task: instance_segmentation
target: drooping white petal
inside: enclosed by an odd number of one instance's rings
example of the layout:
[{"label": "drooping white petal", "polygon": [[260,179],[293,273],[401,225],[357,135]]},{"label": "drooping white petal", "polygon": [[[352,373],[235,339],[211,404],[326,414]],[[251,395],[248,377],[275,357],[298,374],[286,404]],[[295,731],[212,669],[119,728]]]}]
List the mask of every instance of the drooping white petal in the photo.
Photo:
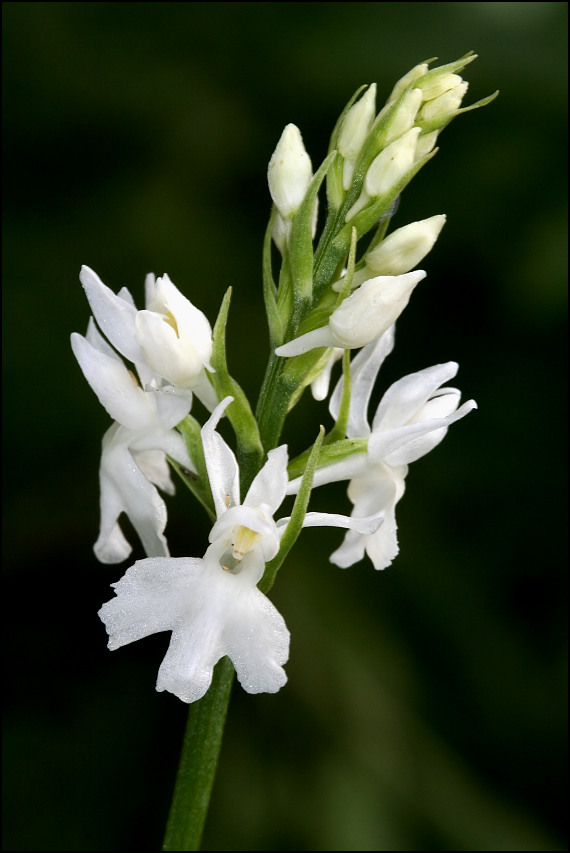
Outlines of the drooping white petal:
[{"label": "drooping white petal", "polygon": [[[395,335],[395,325],[391,325],[387,331],[376,340],[366,346],[352,359],[350,367],[351,381],[351,393],[347,431],[347,436],[351,438],[365,437],[370,434],[370,428],[368,424],[368,408],[370,399],[379,370],[384,360],[393,351]],[[329,410],[334,419],[338,418],[344,383],[342,376],[334,389],[329,405]]]},{"label": "drooping white petal", "polygon": [[333,365],[342,357],[344,351],[342,348],[334,347],[325,366],[320,373],[311,383],[311,392],[315,400],[320,401],[325,399],[328,394]]},{"label": "drooping white petal", "polygon": [[152,396],[153,403],[155,408],[157,421],[164,430],[170,430],[179,424],[190,411],[192,404],[192,393],[188,391],[185,392],[181,389],[175,389],[171,386],[166,385],[151,389],[146,389],[149,396]]},{"label": "drooping white petal", "polygon": [[282,445],[277,448],[269,451],[267,460],[251,484],[243,503],[244,506],[257,506],[261,504],[267,504],[273,515],[285,498],[288,481],[287,470],[288,454],[287,445]]},{"label": "drooping white petal", "polygon": [[164,492],[171,495],[175,493],[175,487],[170,474],[170,469],[167,462],[165,453],[160,450],[153,450],[143,450],[133,453],[136,464],[147,479]]},{"label": "drooping white petal", "polygon": [[192,391],[209,412],[213,412],[219,401],[216,392],[211,384],[205,371],[202,371],[201,373],[192,385]]},{"label": "drooping white petal", "polygon": [[349,530],[342,545],[331,556],[331,561],[342,568],[346,568],[363,558],[366,551],[377,571],[386,568],[398,554],[397,528],[395,517],[395,508],[398,501],[404,493],[406,468],[390,468],[384,465],[377,465],[370,470],[368,476],[351,481],[348,491],[349,497],[354,504],[353,517],[366,516],[374,512],[382,514],[383,522],[372,534],[361,534],[354,530]]},{"label": "drooping white petal", "polygon": [[93,314],[99,326],[108,339],[119,352],[130,361],[136,364],[144,361],[144,356],[135,338],[135,317],[137,312],[135,307],[122,297],[116,294],[104,284],[94,271],[85,265],[81,268],[80,279],[86,293]]},{"label": "drooping white petal", "polygon": [[305,353],[313,349],[323,347],[335,347],[339,344],[328,325],[304,334],[282,345],[275,350],[275,354],[281,357],[291,357]]},{"label": "drooping white petal", "polygon": [[168,556],[169,552],[164,534],[167,518],[166,506],[156,489],[139,468],[128,447],[130,437],[122,426],[115,424],[104,435],[100,471],[100,507],[101,515],[100,532],[94,550],[100,562],[109,563],[118,562],[126,557],[124,545],[126,540],[117,538],[116,527],[120,512],[125,512],[131,521],[148,556]]},{"label": "drooping white petal", "polygon": [[129,372],[121,360],[92,345],[87,339],[77,333],[72,333],[71,338],[72,349],[88,382],[97,395],[98,399],[114,420],[132,429],[140,429],[151,423],[152,414],[143,390],[138,386],[135,378]]},{"label": "drooping white petal", "polygon": [[207,470],[216,512],[218,519],[231,505],[240,503],[239,480],[239,468],[233,452],[215,429],[229,404],[233,401],[233,397],[229,396],[221,401],[202,428],[201,433]]}]

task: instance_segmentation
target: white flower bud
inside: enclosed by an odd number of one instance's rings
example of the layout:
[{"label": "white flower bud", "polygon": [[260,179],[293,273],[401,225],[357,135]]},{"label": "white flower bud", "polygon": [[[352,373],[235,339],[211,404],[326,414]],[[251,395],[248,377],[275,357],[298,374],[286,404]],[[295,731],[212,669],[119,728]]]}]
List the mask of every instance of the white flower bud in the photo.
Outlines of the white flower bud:
[{"label": "white flower bud", "polygon": [[421,90],[414,88],[404,97],[393,118],[389,126],[387,135],[384,144],[388,144],[397,139],[413,127],[417,113],[422,103],[422,94]]},{"label": "white flower bud", "polygon": [[430,100],[423,105],[418,116],[419,120],[428,122],[437,121],[446,121],[449,117],[454,115],[460,107],[463,98],[468,88],[468,82],[464,82],[441,94],[437,98]]},{"label": "white flower bud", "polygon": [[407,88],[425,75],[428,71],[428,63],[421,63],[413,68],[396,83],[388,99],[388,103],[392,102],[401,96],[401,95]]},{"label": "white flower bud", "polygon": [[370,197],[377,197],[386,193],[412,166],[415,160],[415,152],[417,139],[420,133],[420,128],[413,127],[385,148],[373,161],[368,170],[365,180],[365,189]]},{"label": "white flower bud", "polygon": [[376,111],[375,99],[376,95],[376,85],[374,82],[368,89],[359,101],[350,108],[344,119],[338,138],[337,149],[345,161],[343,165],[343,187],[345,191],[350,187],[354,170],[354,165],[374,120]]},{"label": "white flower bud", "polygon": [[268,181],[271,197],[280,215],[285,219],[291,217],[300,206],[311,181],[312,175],[312,168],[311,161],[304,147],[299,129],[293,124],[289,124],[285,128],[269,163],[268,172]]},{"label": "white flower bud", "polygon": [[388,236],[374,249],[365,256],[366,269],[360,272],[367,272],[367,278],[371,275],[400,275],[407,272],[417,266],[433,247],[446,220],[445,215],[436,215],[427,219],[411,223],[398,229]]},{"label": "white flower bud", "polygon": [[316,348],[325,347],[356,348],[364,346],[380,337],[395,321],[407,305],[413,288],[427,275],[423,270],[416,270],[399,276],[380,276],[366,281],[333,312],[327,325],[313,330],[277,348],[275,352],[278,356],[285,357],[297,356]]},{"label": "white flower bud", "polygon": [[361,194],[355,203],[346,214],[345,221],[347,222],[366,206],[371,198],[379,197],[390,190],[414,164],[416,143],[421,131],[419,127],[413,127],[381,151],[372,162],[367,172]]},{"label": "white flower bud", "polygon": [[419,136],[416,148],[415,160],[418,161],[429,153],[434,149],[439,131],[436,130],[429,133],[423,133]]},{"label": "white flower bud", "polygon": [[419,270],[398,276],[380,276],[367,281],[340,304],[329,319],[329,326],[338,347],[349,348],[362,347],[381,336],[396,320],[407,305],[413,289],[427,275],[424,271]]},{"label": "white flower bud", "polygon": [[452,73],[446,72],[439,73],[435,71],[424,78],[418,81],[417,85],[422,91],[424,101],[433,100],[449,90],[455,88],[463,83],[461,76]]},{"label": "white flower bud", "polygon": [[346,159],[355,160],[360,152],[374,119],[376,112],[375,100],[376,96],[376,84],[372,83],[362,97],[350,108],[345,117],[338,138],[338,152]]}]

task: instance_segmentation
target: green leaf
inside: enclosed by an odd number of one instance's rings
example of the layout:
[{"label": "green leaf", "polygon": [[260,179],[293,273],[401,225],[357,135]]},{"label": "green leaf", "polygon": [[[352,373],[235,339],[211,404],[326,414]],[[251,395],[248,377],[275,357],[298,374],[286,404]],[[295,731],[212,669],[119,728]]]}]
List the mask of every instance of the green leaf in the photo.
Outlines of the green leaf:
[{"label": "green leaf", "polygon": [[345,439],[350,407],[351,389],[350,360],[351,350],[345,350],[343,354],[343,388],[338,416],[335,425],[325,440],[326,444],[330,444]]},{"label": "green leaf", "polygon": [[301,205],[293,217],[289,245],[288,257],[290,266],[294,292],[295,312],[294,322],[301,320],[306,309],[311,304],[313,292],[313,259],[312,224],[313,212],[317,194],[328,170],[336,155],[335,150],[327,156],[314,176]]},{"label": "green leaf", "polygon": [[272,231],[275,218],[277,211],[273,208],[265,234],[263,248],[262,272],[263,280],[263,290],[264,300],[268,323],[270,346],[272,350],[279,346],[283,341],[283,327],[277,304],[277,289],[273,278],[271,258],[272,244]]},{"label": "green leaf", "polygon": [[213,332],[213,349],[211,362],[216,372],[207,374],[220,400],[230,395],[235,398],[226,410],[226,414],[235,432],[237,445],[237,454],[240,471],[242,494],[246,491],[256,473],[260,470],[264,454],[259,433],[258,425],[246,396],[240,385],[229,375],[226,357],[225,333],[231,296],[231,286],[224,297]]},{"label": "green leaf", "polygon": [[184,483],[195,496],[206,510],[213,523],[217,520],[208,476],[205,462],[201,434],[201,426],[193,416],[189,414],[183,421],[178,424],[177,428],[183,437],[190,456],[196,468],[196,474],[190,471],[168,456],[169,462]]}]

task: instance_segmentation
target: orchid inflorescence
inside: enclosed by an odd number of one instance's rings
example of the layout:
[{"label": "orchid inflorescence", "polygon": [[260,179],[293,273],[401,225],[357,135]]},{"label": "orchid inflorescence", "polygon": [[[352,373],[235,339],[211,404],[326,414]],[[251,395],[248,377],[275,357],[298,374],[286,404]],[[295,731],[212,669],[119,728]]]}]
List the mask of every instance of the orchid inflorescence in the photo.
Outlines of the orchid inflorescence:
[{"label": "orchid inflorescence", "polygon": [[[458,114],[490,102],[494,95],[466,108],[460,107],[468,85],[458,73],[476,57],[470,53],[455,62],[431,69],[427,61],[416,66],[397,83],[380,113],[376,112],[376,84],[358,90],[348,103],[332,134],[328,155],[315,174],[297,126],[288,124],[269,162],[268,181],[273,205],[263,249],[263,288],[271,350],[255,413],[228,368],[224,341],[231,293],[227,292],[214,327],[167,276],[146,278],[146,307],[140,311],[126,288],[116,294],[87,266],[79,274],[93,314],[85,336],[72,334],[72,349],[85,376],[113,421],[103,438],[100,471],[100,530],[94,549],[100,562],[117,563],[127,559],[132,549],[119,524],[122,512],[128,517],[148,557],[133,564],[114,586],[116,595],[99,610],[113,649],[160,631],[172,631],[171,642],[158,674],[157,691],[167,690],[189,703],[202,698],[210,686],[214,666],[224,655],[231,659],[242,687],[250,693],[276,692],[285,684],[290,635],[283,618],[265,594],[303,527],[327,525],[346,529],[344,540],[329,558],[338,566],[348,568],[367,555],[376,570],[389,566],[398,553],[396,506],[404,493],[408,466],[442,441],[450,425],[477,407],[473,399],[460,405],[460,391],[447,385],[459,368],[454,361],[420,370],[390,385],[370,419],[367,411],[380,367],[394,347],[395,324],[425,272],[416,268],[434,245],[446,220],[441,213],[387,233],[401,193],[417,172],[435,155],[437,135]],[[167,508],[159,492],[174,493],[171,468],[194,494],[212,520],[208,545],[202,557],[171,557],[166,538]],[[333,425],[326,435],[323,426],[307,451],[291,461],[281,437],[287,415],[309,386],[316,400],[327,399],[335,363],[341,359],[342,372],[328,401]],[[307,512],[312,488],[346,479],[352,515]],[[235,452],[216,429],[226,415],[235,434]],[[319,235],[319,192],[326,181],[326,214]],[[274,518],[288,494],[295,497],[290,515]],[[194,395],[209,415],[202,424],[193,409]],[[373,232],[364,252],[357,258],[358,240]]]}]

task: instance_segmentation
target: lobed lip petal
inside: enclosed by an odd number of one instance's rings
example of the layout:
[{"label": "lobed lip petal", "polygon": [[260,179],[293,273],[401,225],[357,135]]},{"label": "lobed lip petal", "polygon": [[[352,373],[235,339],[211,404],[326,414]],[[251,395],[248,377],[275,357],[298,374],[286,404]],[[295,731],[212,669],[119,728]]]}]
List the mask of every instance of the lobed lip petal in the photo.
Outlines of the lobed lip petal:
[{"label": "lobed lip petal", "polygon": [[170,644],[159,670],[156,687],[158,691],[168,690],[186,702],[196,701],[204,695],[210,685],[214,666],[221,657],[228,655],[234,664],[239,681],[248,693],[276,692],[287,680],[283,667],[288,658],[290,636],[282,617],[273,605],[255,586],[254,576],[247,571],[237,575],[225,572],[215,558],[215,550],[209,549],[204,558],[156,558],[137,561],[114,586],[116,597],[103,605],[98,613],[109,633],[109,648],[114,649],[161,631],[172,631]]}]

